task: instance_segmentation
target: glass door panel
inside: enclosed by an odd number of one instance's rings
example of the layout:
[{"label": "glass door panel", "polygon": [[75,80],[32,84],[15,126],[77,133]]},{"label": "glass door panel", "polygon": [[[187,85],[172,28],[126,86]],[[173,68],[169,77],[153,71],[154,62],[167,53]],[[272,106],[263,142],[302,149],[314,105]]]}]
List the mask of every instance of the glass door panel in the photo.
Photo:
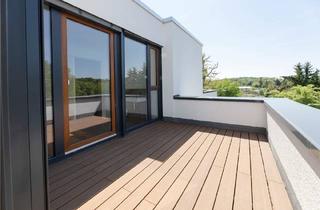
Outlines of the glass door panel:
[{"label": "glass door panel", "polygon": [[141,124],[147,121],[148,117],[147,104],[147,71],[146,67],[147,59],[146,60],[147,47],[146,45],[128,38],[125,38],[125,93],[126,113],[125,120],[127,129]]},{"label": "glass door panel", "polygon": [[113,70],[110,44],[112,43],[111,34],[105,32],[89,26],[67,18],[66,21],[66,35],[67,69],[65,69],[65,77],[68,77],[65,81],[66,94],[65,101],[67,113],[65,113],[66,123],[68,132],[66,138],[67,149],[72,149],[102,138],[114,133],[115,129],[114,124],[114,110],[113,78]]},{"label": "glass door panel", "polygon": [[156,49],[152,48],[150,48],[150,78],[151,88],[150,92],[151,102],[151,119],[154,120],[154,119],[158,119],[159,115],[158,104],[158,89],[159,85],[158,77],[159,79],[158,70],[158,54]]}]

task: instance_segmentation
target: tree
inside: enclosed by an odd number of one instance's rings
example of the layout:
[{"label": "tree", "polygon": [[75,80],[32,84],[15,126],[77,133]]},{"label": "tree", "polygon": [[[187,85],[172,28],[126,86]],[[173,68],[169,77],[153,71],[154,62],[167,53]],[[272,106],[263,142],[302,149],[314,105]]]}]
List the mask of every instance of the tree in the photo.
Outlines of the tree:
[{"label": "tree", "polygon": [[295,86],[287,90],[280,92],[274,92],[274,97],[287,98],[291,99],[300,103],[308,105],[315,107],[320,107],[320,93],[313,85],[309,85],[305,86],[297,85],[299,86]]},{"label": "tree", "polygon": [[314,70],[314,68],[310,62],[306,62],[303,66],[301,63],[299,63],[294,67],[295,73],[295,75],[291,76],[284,77],[284,79],[289,81],[292,82],[294,86],[300,85],[302,86],[306,86],[310,84],[311,84],[318,87],[320,86],[320,74],[318,69],[316,70]]},{"label": "tree", "polygon": [[203,53],[202,58],[202,65],[203,81],[203,85],[206,86],[208,84],[205,82],[210,81],[215,78],[215,76],[219,73],[215,70],[217,69],[219,65],[218,63],[212,64],[211,57],[206,55],[207,54]]},{"label": "tree", "polygon": [[126,74],[125,79],[126,90],[127,94],[142,94],[142,95],[146,93],[146,65],[143,65],[142,68],[137,69],[139,68],[134,67],[128,70]]},{"label": "tree", "polygon": [[320,70],[318,69],[312,74],[310,79],[311,83],[312,84],[317,87],[320,87]]},{"label": "tree", "polygon": [[218,96],[223,96],[234,97],[239,96],[241,95],[240,91],[239,86],[236,82],[232,82],[232,81],[225,79],[227,80],[224,80],[214,81],[214,85],[213,86],[216,90],[217,88]]}]

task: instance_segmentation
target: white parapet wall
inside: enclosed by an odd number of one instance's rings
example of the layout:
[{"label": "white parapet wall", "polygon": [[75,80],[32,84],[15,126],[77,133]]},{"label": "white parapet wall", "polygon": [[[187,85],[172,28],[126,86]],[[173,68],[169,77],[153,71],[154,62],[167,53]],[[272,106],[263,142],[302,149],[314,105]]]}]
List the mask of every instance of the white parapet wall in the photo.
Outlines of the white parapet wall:
[{"label": "white parapet wall", "polygon": [[253,101],[229,100],[217,100],[213,101],[209,99],[207,100],[193,100],[176,99],[174,102],[174,113],[171,117],[191,120],[211,122],[232,125],[244,126],[258,128],[266,128],[267,126],[265,106],[263,102],[257,101]]}]

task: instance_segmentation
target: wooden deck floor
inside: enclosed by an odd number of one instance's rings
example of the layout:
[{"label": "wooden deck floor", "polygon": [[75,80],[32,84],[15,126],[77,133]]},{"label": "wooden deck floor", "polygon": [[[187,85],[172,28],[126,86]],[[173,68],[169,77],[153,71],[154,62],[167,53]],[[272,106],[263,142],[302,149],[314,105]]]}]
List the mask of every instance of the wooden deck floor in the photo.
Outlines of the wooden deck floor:
[{"label": "wooden deck floor", "polygon": [[241,210],[252,209],[262,210],[267,209],[288,210],[292,207],[269,146],[265,136],[251,133],[222,130],[194,125],[181,124],[165,122],[158,122],[131,133],[124,138],[119,138],[86,150],[58,163],[51,165],[49,169],[50,197],[52,209],[135,209],[197,209],[201,210],[212,209],[237,209]]}]

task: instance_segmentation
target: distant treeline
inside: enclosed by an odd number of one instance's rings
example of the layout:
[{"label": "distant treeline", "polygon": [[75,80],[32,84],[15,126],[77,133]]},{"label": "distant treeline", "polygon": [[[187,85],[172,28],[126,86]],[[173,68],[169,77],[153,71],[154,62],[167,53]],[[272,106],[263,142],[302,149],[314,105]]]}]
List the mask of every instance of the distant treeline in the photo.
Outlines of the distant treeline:
[{"label": "distant treeline", "polygon": [[240,86],[249,86],[257,88],[269,88],[271,89],[275,87],[280,87],[282,82],[283,82],[283,78],[267,77],[240,77],[236,78],[228,78],[228,80],[229,80],[236,83]]},{"label": "distant treeline", "polygon": [[[290,76],[285,76],[280,78],[270,77],[245,77],[221,79],[217,79],[205,82],[205,89],[213,89],[217,90],[219,96],[236,96],[257,97],[261,96],[266,97],[273,97],[288,98],[301,103],[320,109],[320,70],[312,66],[311,63],[308,62],[304,64],[298,63],[294,68],[294,74]],[[250,88],[240,88],[246,86]]]}]

